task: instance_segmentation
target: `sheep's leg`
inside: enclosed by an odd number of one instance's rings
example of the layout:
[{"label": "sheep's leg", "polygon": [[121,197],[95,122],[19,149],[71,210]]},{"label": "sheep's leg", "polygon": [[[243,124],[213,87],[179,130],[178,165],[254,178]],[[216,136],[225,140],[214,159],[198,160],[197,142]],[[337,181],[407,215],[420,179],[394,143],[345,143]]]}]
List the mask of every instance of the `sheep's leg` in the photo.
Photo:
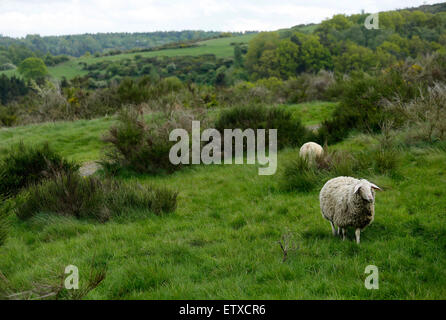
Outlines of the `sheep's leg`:
[{"label": "sheep's leg", "polygon": [[346,232],[347,234],[346,229],[347,228],[343,228],[341,229],[342,231],[342,240],[345,240],[346,238]]},{"label": "sheep's leg", "polygon": [[337,233],[334,225],[333,222],[330,221],[331,226],[332,230],[333,236],[337,236]]},{"label": "sheep's leg", "polygon": [[341,233],[341,228],[338,226],[337,234],[340,235]]},{"label": "sheep's leg", "polygon": [[356,241],[358,245],[360,242],[360,235],[361,229],[357,228],[355,232],[356,237]]}]

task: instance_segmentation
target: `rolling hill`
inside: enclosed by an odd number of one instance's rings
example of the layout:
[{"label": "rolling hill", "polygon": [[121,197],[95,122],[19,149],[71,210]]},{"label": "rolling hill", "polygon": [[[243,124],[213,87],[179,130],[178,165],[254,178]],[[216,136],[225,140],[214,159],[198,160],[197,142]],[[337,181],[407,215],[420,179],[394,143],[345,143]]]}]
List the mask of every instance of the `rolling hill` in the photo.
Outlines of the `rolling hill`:
[{"label": "rolling hill", "polygon": [[[177,49],[168,49],[156,51],[129,53],[125,53],[116,55],[96,57],[92,56],[76,58],[72,58],[70,61],[48,68],[50,75],[55,78],[60,80],[63,76],[70,80],[76,76],[82,76],[88,73],[88,71],[82,69],[82,65],[79,63],[85,63],[90,64],[102,61],[117,61],[125,59],[132,59],[137,55],[144,57],[149,57],[166,56],[170,57],[177,56],[195,56],[207,54],[213,54],[218,58],[231,57],[234,53],[234,48],[230,43],[248,43],[256,34],[246,34],[246,35],[208,40],[199,42],[197,47],[193,47]],[[17,70],[10,70],[1,72],[7,75],[7,76],[18,75]]]}]

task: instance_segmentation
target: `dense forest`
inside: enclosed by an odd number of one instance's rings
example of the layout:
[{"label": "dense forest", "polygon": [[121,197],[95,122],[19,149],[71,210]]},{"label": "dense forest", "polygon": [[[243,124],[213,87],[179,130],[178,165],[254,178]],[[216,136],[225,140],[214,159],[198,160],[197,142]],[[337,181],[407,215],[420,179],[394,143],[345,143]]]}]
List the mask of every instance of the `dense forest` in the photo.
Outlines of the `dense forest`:
[{"label": "dense forest", "polygon": [[253,78],[262,78],[274,76],[282,78],[286,78],[304,72],[316,72],[322,69],[338,71],[343,73],[359,70],[367,71],[373,69],[389,66],[400,60],[437,51],[445,53],[446,37],[446,12],[442,11],[434,14],[415,11],[404,10],[398,11],[383,12],[379,14],[379,30],[369,30],[364,27],[364,22],[368,14],[358,14],[349,16],[337,15],[315,27],[313,33],[309,34],[300,33],[293,29],[261,34],[251,42],[246,60],[246,66]]}]

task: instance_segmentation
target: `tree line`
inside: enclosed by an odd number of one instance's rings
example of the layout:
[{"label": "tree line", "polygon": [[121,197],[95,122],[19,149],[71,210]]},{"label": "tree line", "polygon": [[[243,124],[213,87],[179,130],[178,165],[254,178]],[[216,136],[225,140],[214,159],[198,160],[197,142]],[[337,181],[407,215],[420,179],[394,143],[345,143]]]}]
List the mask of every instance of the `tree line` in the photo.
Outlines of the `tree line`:
[{"label": "tree line", "polygon": [[354,71],[367,71],[381,69],[392,65],[407,58],[412,58],[434,52],[446,53],[446,12],[430,13],[417,10],[399,10],[379,13],[379,29],[368,29],[363,25],[368,14],[356,14],[348,16],[342,14],[336,15],[316,26],[312,32],[302,32],[302,26],[280,31],[261,33],[250,42],[246,60],[245,66],[252,79],[275,77],[286,79],[304,72],[317,72],[322,69],[348,73]]}]

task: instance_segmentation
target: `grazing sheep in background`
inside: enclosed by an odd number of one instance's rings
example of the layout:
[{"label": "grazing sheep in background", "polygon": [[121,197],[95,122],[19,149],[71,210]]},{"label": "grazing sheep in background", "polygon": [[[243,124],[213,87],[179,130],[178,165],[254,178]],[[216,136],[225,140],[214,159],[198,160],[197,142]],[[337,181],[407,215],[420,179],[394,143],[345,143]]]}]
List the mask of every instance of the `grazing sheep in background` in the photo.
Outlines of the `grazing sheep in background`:
[{"label": "grazing sheep in background", "polygon": [[322,156],[324,151],[322,147],[318,144],[314,142],[308,142],[304,144],[303,144],[300,150],[299,154],[301,158],[305,158],[308,162],[314,162],[314,160],[318,157]]},{"label": "grazing sheep in background", "polygon": [[[378,186],[364,179],[359,180],[351,177],[338,177],[328,181],[321,190],[319,198],[322,216],[330,222],[334,237],[342,230],[343,240],[346,236],[346,228],[350,226],[355,228],[356,241],[359,245],[360,239],[360,231],[370,224],[374,218],[374,210],[375,190],[381,190]],[[335,227],[339,227],[336,233]]]}]

